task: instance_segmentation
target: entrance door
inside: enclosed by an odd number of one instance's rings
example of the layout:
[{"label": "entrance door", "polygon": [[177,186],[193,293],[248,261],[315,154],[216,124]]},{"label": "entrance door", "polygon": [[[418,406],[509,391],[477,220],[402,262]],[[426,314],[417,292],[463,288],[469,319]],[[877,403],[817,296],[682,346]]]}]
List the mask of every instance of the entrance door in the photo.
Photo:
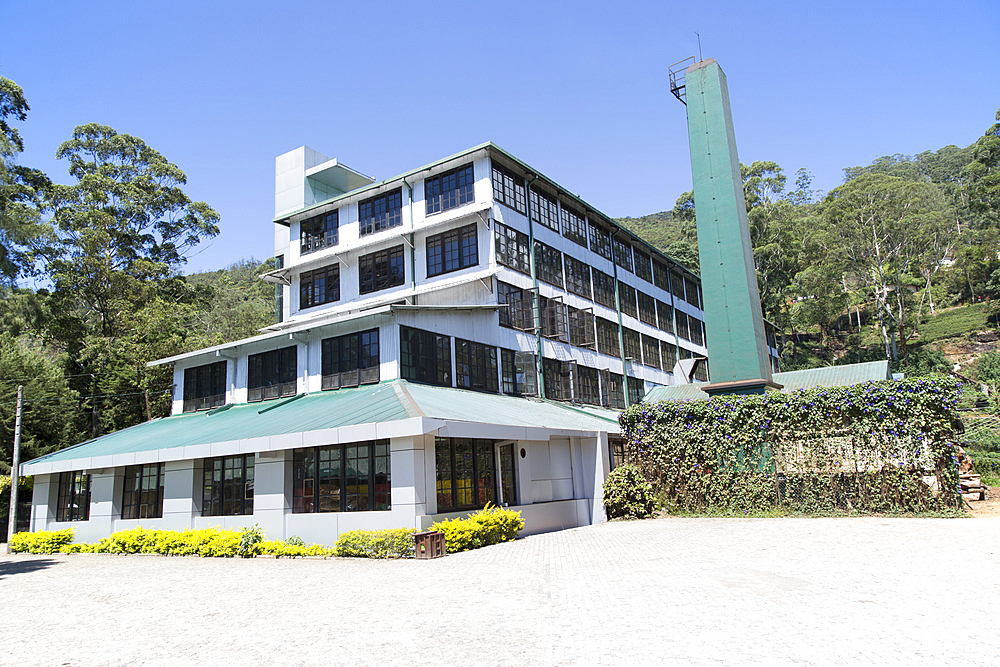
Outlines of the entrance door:
[{"label": "entrance door", "polygon": [[495,448],[498,476],[498,505],[503,506],[512,506],[517,504],[515,472],[515,447],[513,442],[504,444],[497,444]]}]

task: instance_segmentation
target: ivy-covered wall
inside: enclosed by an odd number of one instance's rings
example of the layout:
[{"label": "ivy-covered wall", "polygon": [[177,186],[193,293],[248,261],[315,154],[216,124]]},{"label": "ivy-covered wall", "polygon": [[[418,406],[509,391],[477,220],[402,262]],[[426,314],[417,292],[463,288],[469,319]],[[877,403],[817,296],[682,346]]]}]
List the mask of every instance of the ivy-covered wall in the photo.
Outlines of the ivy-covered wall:
[{"label": "ivy-covered wall", "polygon": [[952,378],[935,376],[897,381],[873,382],[850,386],[748,396],[723,396],[704,401],[683,401],[636,405],[621,414],[626,460],[639,466],[671,510],[755,513],[779,507],[810,513],[843,512],[880,513],[930,511],[959,506],[958,475],[954,452],[957,417],[954,408],[960,395],[960,384]]}]

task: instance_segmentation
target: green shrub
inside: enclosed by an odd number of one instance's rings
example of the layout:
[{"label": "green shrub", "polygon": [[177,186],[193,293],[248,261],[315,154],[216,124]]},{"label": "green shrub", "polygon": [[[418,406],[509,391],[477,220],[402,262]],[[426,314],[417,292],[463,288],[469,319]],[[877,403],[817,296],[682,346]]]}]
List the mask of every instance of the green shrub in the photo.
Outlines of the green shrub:
[{"label": "green shrub", "polygon": [[335,552],[337,556],[372,558],[405,558],[413,556],[414,550],[413,529],[403,528],[380,530],[359,530],[349,531],[341,534],[336,543]]},{"label": "green shrub", "polygon": [[520,512],[496,506],[488,505],[483,509],[464,518],[447,519],[433,524],[432,529],[444,533],[446,542],[446,550],[451,553],[473,549],[514,540],[525,525]]},{"label": "green shrub", "polygon": [[260,549],[260,545],[263,541],[263,534],[259,526],[256,523],[254,526],[245,528],[240,532],[240,543],[238,547],[237,554],[242,557],[247,558],[261,553]]},{"label": "green shrub", "polygon": [[284,557],[289,558],[311,556],[320,556],[327,557],[336,555],[335,548],[317,544],[307,546],[301,538],[294,537],[281,541],[265,541],[260,544],[260,554],[271,555],[279,558]]},{"label": "green shrub", "polygon": [[64,546],[72,542],[74,533],[73,527],[56,531],[23,532],[12,534],[10,541],[10,548],[14,551],[21,553],[44,554],[52,554],[58,552]]},{"label": "green shrub", "polygon": [[655,509],[655,498],[652,485],[647,481],[638,467],[633,465],[623,465],[614,469],[609,475],[603,486],[605,512],[608,519],[622,518],[627,519],[640,519],[650,517]]}]

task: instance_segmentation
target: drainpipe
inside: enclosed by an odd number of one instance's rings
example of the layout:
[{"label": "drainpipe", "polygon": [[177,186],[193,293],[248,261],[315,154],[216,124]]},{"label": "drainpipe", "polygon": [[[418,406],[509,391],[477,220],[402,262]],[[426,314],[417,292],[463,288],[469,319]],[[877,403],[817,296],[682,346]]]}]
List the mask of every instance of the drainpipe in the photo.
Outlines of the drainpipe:
[{"label": "drainpipe", "polygon": [[617,264],[615,256],[614,240],[616,235],[622,230],[613,226],[611,236],[612,264],[614,285],[615,305],[617,313],[618,332],[619,346],[623,369],[623,390],[626,409],[631,406],[628,384],[628,369],[625,352],[622,315],[620,305]]},{"label": "drainpipe", "polygon": [[530,187],[538,177],[537,173],[526,186],[526,210],[529,232],[529,241],[530,273],[536,297],[533,307],[533,314],[536,342],[536,373],[540,399],[546,399],[543,371],[540,296],[538,291],[539,283],[537,276],[535,246],[533,230],[533,224],[530,205]]},{"label": "drainpipe", "polygon": [[415,306],[416,302],[415,287],[416,283],[415,242],[413,215],[413,201],[412,186],[408,183],[404,177],[400,179],[407,188],[408,192],[409,226],[410,232],[409,237],[410,254],[411,276],[411,292],[413,292],[412,300]]}]

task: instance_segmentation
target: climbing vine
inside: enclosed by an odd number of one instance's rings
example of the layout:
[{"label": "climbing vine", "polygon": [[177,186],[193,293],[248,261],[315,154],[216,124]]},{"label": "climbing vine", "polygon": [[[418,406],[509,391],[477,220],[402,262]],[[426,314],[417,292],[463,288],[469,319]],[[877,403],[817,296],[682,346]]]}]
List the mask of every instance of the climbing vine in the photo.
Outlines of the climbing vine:
[{"label": "climbing vine", "polygon": [[722,396],[703,401],[683,401],[637,404],[621,414],[626,460],[640,467],[669,509],[684,511],[720,511],[728,513],[757,513],[779,508],[811,513],[888,513],[933,511],[959,506],[958,475],[953,450],[960,384],[950,377],[930,377],[891,382],[870,382],[852,386],[746,396]]}]

